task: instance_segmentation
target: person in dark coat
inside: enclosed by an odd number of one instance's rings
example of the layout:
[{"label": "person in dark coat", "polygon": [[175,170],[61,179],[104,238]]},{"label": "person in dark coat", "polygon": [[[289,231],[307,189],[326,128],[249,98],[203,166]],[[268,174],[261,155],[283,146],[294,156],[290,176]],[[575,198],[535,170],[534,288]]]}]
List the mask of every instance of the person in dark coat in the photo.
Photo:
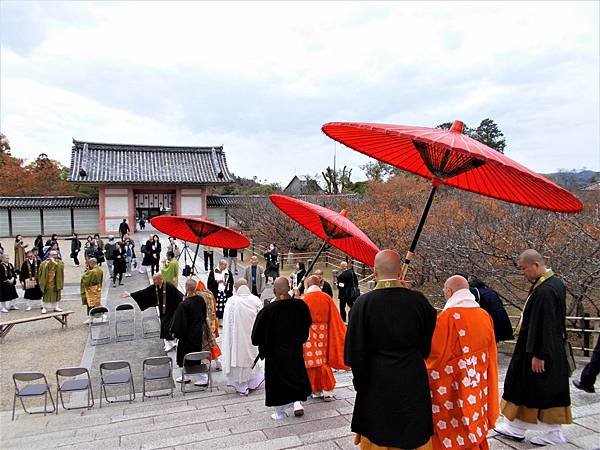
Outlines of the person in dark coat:
[{"label": "person in dark coat", "polygon": [[[176,309],[171,326],[171,334],[178,339],[177,353],[176,358],[178,367],[182,368],[184,357],[187,353],[205,351],[209,351],[215,342],[207,321],[207,312],[206,303],[203,297],[197,294],[197,286],[196,281],[189,278],[186,282],[186,296]],[[195,384],[199,386],[206,386],[208,381],[208,374],[200,374]],[[181,375],[176,381],[181,382],[190,382],[186,377],[185,381]]]},{"label": "person in dark coat", "polygon": [[78,238],[78,236],[75,232],[71,240],[71,251],[70,256],[73,260],[74,264],[74,267],[79,267],[80,265],[78,257],[82,247],[82,243],[81,242]]},{"label": "person in dark coat", "polygon": [[274,244],[270,244],[269,249],[265,252],[264,256],[265,262],[265,275],[266,283],[268,284],[270,276],[274,281],[279,275],[279,255],[277,250]]},{"label": "person in dark coat", "polygon": [[6,313],[10,310],[19,310],[17,306],[12,304],[12,300],[19,298],[16,289],[17,275],[14,267],[12,263],[10,263],[10,256],[6,253],[2,255],[2,261],[0,264],[0,296],[1,312]]},{"label": "person in dark coat", "polygon": [[124,292],[120,297],[125,298],[131,296],[136,302],[142,311],[150,307],[158,306],[161,325],[161,329],[160,338],[164,339],[165,346],[164,350],[167,352],[173,349],[176,345],[170,332],[171,321],[176,310],[183,298],[183,294],[172,284],[164,281],[162,274],[157,273],[153,275],[153,284],[144,289],[132,293]]},{"label": "person in dark coat", "polygon": [[31,250],[27,252],[25,261],[23,262],[19,276],[24,292],[24,298],[27,299],[27,304],[26,311],[30,311],[32,309],[31,302],[33,300],[40,301],[40,309],[43,308],[42,298],[43,294],[39,286],[39,282],[38,278],[39,272],[39,261]]},{"label": "person in dark coat", "polygon": [[401,280],[402,258],[393,250],[383,250],[376,255],[374,271],[377,282],[375,289],[360,296],[352,307],[345,343],[345,363],[352,368],[353,380],[356,396],[351,428],[356,434],[355,443],[368,448],[372,443],[378,446],[406,449],[416,449],[428,445],[433,434],[432,411],[428,377],[424,360],[429,356],[433,334],[436,323],[436,312],[422,293],[403,287]]},{"label": "person in dark coat", "polygon": [[562,432],[561,424],[572,424],[569,384],[569,368],[565,347],[566,288],[562,282],[546,265],[542,256],[536,250],[530,249],[521,254],[518,261],[519,268],[527,280],[533,283],[528,295],[519,324],[515,332],[518,336],[513,355],[506,373],[501,411],[505,421],[496,425],[495,429],[498,433],[520,441],[524,439],[526,429],[543,431],[543,434],[530,438],[531,442],[538,445],[559,444],[567,442]]},{"label": "person in dark coat", "polygon": [[127,222],[127,219],[124,218],[122,222],[120,223],[119,227],[119,231],[122,241],[124,236],[130,232],[130,228]]},{"label": "person in dark coat", "polygon": [[286,409],[293,407],[295,416],[300,416],[305,413],[301,402],[306,400],[312,390],[304,362],[303,349],[303,344],[308,340],[310,327],[312,322],[310,311],[306,303],[301,300],[292,298],[289,294],[290,287],[289,282],[284,276],[274,280],[273,289],[277,300],[266,305],[257,315],[252,332],[252,344],[259,347],[259,357],[265,360],[265,376],[266,406],[275,406],[275,412],[271,417],[277,420],[287,417]]},{"label": "person in dark coat", "polygon": [[38,235],[35,240],[34,243],[34,247],[36,247],[38,251],[38,255],[41,259],[43,257],[44,253],[44,244],[43,237],[42,235]]},{"label": "person in dark coat", "polygon": [[337,277],[339,307],[341,316],[343,321],[346,322],[346,305],[351,309],[356,298],[353,298],[353,286],[358,286],[358,278],[352,267],[348,268],[348,265],[344,260],[341,264],[342,272]]},{"label": "person in dark coat", "polygon": [[479,303],[480,307],[486,311],[491,317],[493,321],[496,342],[504,341],[513,339],[513,329],[508,314],[503,305],[500,297],[496,291],[490,288],[481,280],[473,275],[468,278],[471,292],[475,296],[475,300]]},{"label": "person in dark coat", "polygon": [[596,381],[597,377],[600,372],[600,339],[597,340],[590,361],[586,365],[582,371],[579,380],[573,380],[573,384],[575,387],[588,393],[595,393],[594,385]]},{"label": "person in dark coat", "polygon": [[144,257],[142,262],[142,266],[150,266],[152,275],[156,272],[160,272],[159,267],[160,260],[161,246],[158,235],[153,235],[151,239],[146,242],[145,247]]},{"label": "person in dark coat", "polygon": [[112,275],[113,283],[113,287],[116,287],[116,280],[118,276],[119,281],[119,285],[123,285],[122,281],[123,275],[126,271],[126,260],[127,256],[123,246],[123,242],[116,242],[112,251],[113,263],[113,271]]},{"label": "person in dark coat", "polygon": [[219,261],[219,265],[213,269],[209,274],[207,281],[207,287],[211,292],[216,300],[217,310],[217,315],[218,319],[222,319],[227,299],[233,295],[234,276],[227,266],[227,261],[223,259]]}]

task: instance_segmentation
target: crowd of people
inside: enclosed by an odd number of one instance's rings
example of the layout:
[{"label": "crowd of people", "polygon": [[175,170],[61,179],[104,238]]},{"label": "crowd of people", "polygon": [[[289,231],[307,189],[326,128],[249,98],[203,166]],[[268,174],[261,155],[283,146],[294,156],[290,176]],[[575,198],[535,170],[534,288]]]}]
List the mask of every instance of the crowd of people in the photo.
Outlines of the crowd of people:
[{"label": "crowd of people", "polygon": [[[501,398],[498,382],[497,342],[514,338],[512,326],[498,294],[477,277],[459,273],[448,278],[442,288],[446,303],[439,315],[423,293],[409,287],[402,279],[402,257],[392,249],[377,253],[374,268],[375,288],[361,295],[357,275],[344,261],[333,285],[338,289],[339,309],[333,301],[333,288],[318,268],[311,276],[300,261],[291,277],[279,276],[279,254],[273,244],[264,255],[264,268],[255,254],[240,275],[230,248],[213,268],[213,249],[204,247],[204,263],[208,275],[206,283],[188,277],[183,294],[179,289],[179,248],[175,239],[169,239],[164,262],[160,268],[162,246],[156,234],[139,247],[143,257],[139,271],[150,270],[153,283],[141,290],[121,295],[132,298],[142,307],[157,307],[161,324],[160,333],[165,353],[177,349],[176,362],[182,370],[186,353],[206,351],[238,394],[247,396],[265,382],[265,405],[273,408],[273,420],[304,415],[303,402],[310,397],[327,402],[335,401],[335,370],[351,370],[356,394],[351,427],[361,449],[394,448],[488,448],[487,435],[490,430],[517,441],[524,440],[527,429],[541,432],[529,441],[539,445],[566,443],[561,425],[572,423],[569,378],[571,373],[565,327],[566,287],[536,250],[525,250],[518,259],[519,270],[531,285],[515,334],[517,342],[507,372]],[[64,283],[64,267],[55,235],[47,242],[41,258],[36,242],[30,251],[18,235],[15,241],[15,267],[5,253],[0,264],[0,294],[2,313],[15,308],[16,284],[21,282],[29,311],[33,301],[40,301],[41,311],[61,311],[59,304]],[[100,304],[104,273],[100,266],[105,260],[114,286],[130,273],[136,262],[135,245],[124,226],[118,241],[111,235],[105,245],[98,235],[89,237],[84,247],[75,235],[71,242],[71,257],[78,266],[77,254],[84,248],[86,269],[81,279],[81,297],[88,310]],[[576,386],[583,391],[593,392],[598,369],[598,347]],[[206,387],[209,379],[201,373],[194,384]],[[194,380],[182,373],[176,381],[186,384]],[[267,301],[262,296],[269,284],[273,294]]]}]

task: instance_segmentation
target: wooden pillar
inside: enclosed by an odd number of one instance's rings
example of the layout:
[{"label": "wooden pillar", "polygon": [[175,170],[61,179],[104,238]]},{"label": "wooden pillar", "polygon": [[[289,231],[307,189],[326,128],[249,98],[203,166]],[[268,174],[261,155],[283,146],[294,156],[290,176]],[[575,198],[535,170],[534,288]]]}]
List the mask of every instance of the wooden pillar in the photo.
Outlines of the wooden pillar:
[{"label": "wooden pillar", "polygon": [[99,198],[99,233],[102,235],[106,234],[106,221],[105,198],[105,186],[98,186]]},{"label": "wooden pillar", "polygon": [[176,187],[175,194],[175,202],[173,206],[172,204],[172,214],[177,215],[182,215],[182,206],[181,189],[180,187]]},{"label": "wooden pillar", "polygon": [[135,196],[134,192],[133,187],[128,187],[128,213],[127,218],[128,222],[131,232],[134,232],[136,228],[135,213]]},{"label": "wooden pillar", "polygon": [[44,219],[43,208],[40,208],[40,220],[41,234],[43,235],[45,234]]}]

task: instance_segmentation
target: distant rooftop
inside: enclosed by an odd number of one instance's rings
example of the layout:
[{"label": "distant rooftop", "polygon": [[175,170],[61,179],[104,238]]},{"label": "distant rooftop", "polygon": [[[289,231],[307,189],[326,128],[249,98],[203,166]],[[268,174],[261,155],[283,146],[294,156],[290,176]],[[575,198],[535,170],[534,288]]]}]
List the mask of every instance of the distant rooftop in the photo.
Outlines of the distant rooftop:
[{"label": "distant rooftop", "polygon": [[70,174],[68,180],[72,182],[98,184],[105,183],[176,184],[227,184],[233,182],[228,170],[223,146],[205,147],[162,146],[100,143],[80,141],[73,139]]}]

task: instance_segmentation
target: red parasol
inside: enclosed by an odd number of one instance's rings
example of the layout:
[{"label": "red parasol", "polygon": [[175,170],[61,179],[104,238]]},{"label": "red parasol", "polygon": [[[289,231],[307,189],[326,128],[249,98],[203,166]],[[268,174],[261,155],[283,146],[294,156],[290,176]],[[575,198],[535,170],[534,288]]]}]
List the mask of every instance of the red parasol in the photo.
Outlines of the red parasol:
[{"label": "red parasol", "polygon": [[183,216],[159,216],[151,219],[151,223],[156,229],[169,235],[187,242],[191,242],[206,246],[215,247],[241,249],[250,246],[250,241],[244,235],[232,229],[207,220],[187,217]]},{"label": "red parasol", "polygon": [[324,241],[324,242],[307,271],[307,277],[322,251],[328,246],[334,246],[351,257],[373,267],[375,255],[379,252],[378,247],[371,241],[367,235],[363,232],[347,218],[347,210],[343,210],[339,213],[324,207],[297,199],[277,194],[273,194],[268,197],[279,209],[295,221]]},{"label": "red parasol", "polygon": [[581,211],[583,206],[579,200],[561,187],[528,169],[493,149],[463,134],[464,123],[455,120],[450,130],[421,127],[397,125],[335,122],[323,125],[322,130],[329,137],[353,149],[383,162],[432,180],[432,189],[406,259],[403,274],[405,275],[436,190],[439,185],[443,184],[512,203],[558,212],[573,213]]}]

